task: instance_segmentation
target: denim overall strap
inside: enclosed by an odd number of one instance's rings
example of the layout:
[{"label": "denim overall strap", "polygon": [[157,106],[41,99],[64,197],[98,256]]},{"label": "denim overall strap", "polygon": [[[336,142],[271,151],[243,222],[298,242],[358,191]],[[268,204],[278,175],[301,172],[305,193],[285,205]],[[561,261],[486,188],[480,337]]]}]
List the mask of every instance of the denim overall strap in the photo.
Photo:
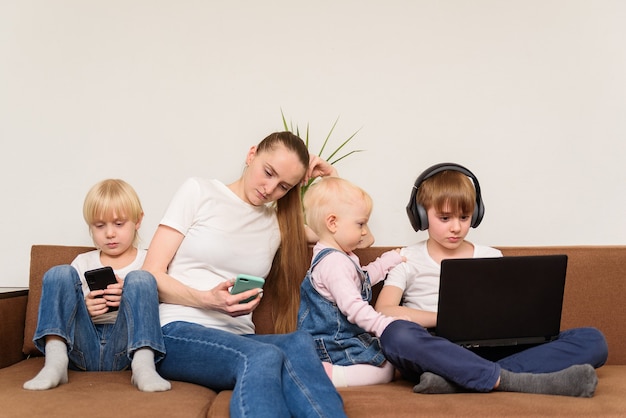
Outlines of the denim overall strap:
[{"label": "denim overall strap", "polygon": [[361,292],[361,296],[363,300],[370,302],[372,297],[371,282],[368,272],[363,270],[348,255],[343,252],[333,248],[324,248],[315,256],[307,273],[310,277],[310,275],[317,264],[327,255],[333,252],[338,252],[345,255],[352,262],[360,276],[362,285]]},{"label": "denim overall strap", "polygon": [[298,328],[308,332],[313,336],[320,360],[340,365],[369,364],[380,366],[385,360],[378,339],[357,325],[348,321],[335,302],[325,298],[315,288],[312,281],[312,271],[323,258],[333,252],[339,252],[349,258],[358,273],[361,280],[361,296],[364,302],[368,302],[371,298],[371,283],[368,275],[347,254],[332,248],[325,248],[316,254],[306,275],[301,285],[301,298],[298,316]]},{"label": "denim overall strap", "polygon": [[333,252],[340,252],[339,250],[332,248],[323,248],[313,259],[311,265],[309,269],[309,272],[313,272],[312,271],[317,264],[327,255]]}]

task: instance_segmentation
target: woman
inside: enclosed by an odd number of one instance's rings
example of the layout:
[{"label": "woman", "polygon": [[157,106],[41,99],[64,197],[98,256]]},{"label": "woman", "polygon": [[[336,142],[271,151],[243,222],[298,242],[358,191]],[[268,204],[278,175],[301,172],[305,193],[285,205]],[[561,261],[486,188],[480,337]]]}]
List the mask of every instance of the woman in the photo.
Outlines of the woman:
[{"label": "woman", "polygon": [[[270,135],[247,152],[245,169],[239,180],[227,185],[216,180],[188,179],[174,197],[152,240],[144,266],[156,277],[161,301],[160,314],[167,355],[158,368],[165,378],[196,383],[216,390],[233,389],[229,413],[233,416],[277,417],[288,416],[345,416],[342,401],[319,362],[310,335],[302,332],[278,335],[254,335],[251,313],[260,303],[260,296],[246,303],[239,303],[252,296],[261,295],[260,290],[251,290],[235,295],[228,293],[234,277],[240,273],[265,277],[269,275],[268,286],[274,286],[281,306],[277,312],[277,330],[283,332],[295,329],[299,287],[287,278],[304,277],[305,271],[296,271],[300,265],[306,270],[307,247],[300,198],[300,184],[312,177],[335,174],[331,165],[316,157],[311,158],[302,140],[288,131]],[[269,274],[275,257],[275,269]]]}]

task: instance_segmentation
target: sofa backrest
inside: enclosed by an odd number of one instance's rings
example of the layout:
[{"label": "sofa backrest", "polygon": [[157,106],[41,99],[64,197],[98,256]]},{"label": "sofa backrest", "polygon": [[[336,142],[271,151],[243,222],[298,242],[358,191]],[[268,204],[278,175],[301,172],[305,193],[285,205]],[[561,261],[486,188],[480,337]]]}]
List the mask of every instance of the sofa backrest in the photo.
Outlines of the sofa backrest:
[{"label": "sofa backrest", "polygon": [[[58,265],[70,264],[78,254],[93,250],[93,247],[79,246],[44,245],[33,245],[31,249],[31,256],[29,282],[29,289],[24,330],[23,353],[28,356],[42,356],[41,352],[36,348],[32,340],[37,326],[39,305],[41,297],[42,285],[42,279],[45,273],[51,268]],[[263,334],[272,333],[274,329],[272,318],[273,297],[266,291],[262,303],[254,312],[253,319],[257,327],[257,332]]]},{"label": "sofa backrest", "polygon": [[[79,246],[44,245],[33,245],[31,249],[31,255],[28,298],[26,312],[23,347],[22,352],[28,356],[42,356],[41,352],[36,348],[32,340],[37,326],[39,305],[41,297],[42,285],[42,279],[45,273],[51,268],[58,265],[70,264],[78,254],[93,250],[93,247]],[[254,313],[253,318],[257,328],[257,332],[263,334],[272,333],[274,329],[272,315],[273,297],[268,292],[264,292],[263,301]]]},{"label": "sofa backrest", "polygon": [[506,255],[568,254],[568,260],[561,329],[588,326],[596,327],[603,332],[607,340],[609,349],[608,364],[617,364],[626,365],[626,302],[626,246],[555,246],[553,247],[503,247],[499,249]]},{"label": "sofa backrest", "polygon": [[23,349],[24,354],[32,356],[42,356],[41,352],[36,348],[32,340],[37,326],[39,302],[41,298],[42,280],[44,273],[51,268],[57,265],[70,264],[78,254],[93,250],[93,247],[73,246],[47,245],[33,245],[31,249],[31,256],[28,299],[26,313]]},{"label": "sofa backrest", "polygon": [[[601,330],[607,338],[609,349],[608,364],[626,364],[626,314],[626,246],[557,246],[553,247],[498,247],[506,255],[568,254],[568,266],[561,329],[585,326],[592,326]],[[88,251],[94,248],[50,245],[34,245],[31,251],[30,285],[26,315],[23,352],[28,355],[41,355],[32,342],[37,320],[39,302],[41,295],[41,280],[45,272],[55,265],[68,264],[80,253]],[[274,304],[274,296],[265,291],[262,302],[252,316],[259,334],[273,333],[272,314],[271,308]],[[371,247],[356,251],[362,265],[366,265],[384,252],[396,247]],[[373,304],[382,285],[374,286]],[[299,282],[303,278],[293,278]]]}]

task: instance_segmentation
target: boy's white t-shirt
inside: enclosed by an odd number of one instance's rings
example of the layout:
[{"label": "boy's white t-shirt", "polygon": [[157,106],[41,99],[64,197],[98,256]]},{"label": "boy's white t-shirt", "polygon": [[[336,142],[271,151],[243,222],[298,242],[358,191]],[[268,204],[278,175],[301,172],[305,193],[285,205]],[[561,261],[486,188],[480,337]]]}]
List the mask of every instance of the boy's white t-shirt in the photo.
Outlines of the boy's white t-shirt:
[{"label": "boy's white t-shirt", "polygon": [[[436,313],[438,305],[440,274],[441,266],[431,258],[427,251],[426,240],[402,249],[400,254],[406,257],[407,261],[400,264],[390,271],[385,281],[385,286],[395,286],[403,290],[401,305],[411,308]],[[501,257],[502,253],[498,250],[491,247],[472,244],[474,248],[473,258]]]},{"label": "boy's white t-shirt", "polygon": [[[80,254],[73,260],[71,264],[77,271],[81,281],[83,293],[85,298],[90,291],[83,273],[89,270],[105,267],[102,263],[100,257],[101,250],[95,250]],[[141,269],[145,259],[147,251],[144,249],[138,249],[136,257],[132,263],[120,269],[114,270],[115,274],[123,280],[129,272]],[[117,317],[118,311],[113,311],[98,316],[92,319],[95,324],[99,324],[114,323]]]},{"label": "boy's white t-shirt", "polygon": [[[223,281],[233,279],[240,273],[263,277],[269,273],[274,256],[280,244],[280,233],[274,208],[269,206],[253,206],[243,201],[225,185],[219,181],[199,178],[190,178],[184,182],[174,196],[160,224],[175,229],[185,237],[168,267],[168,274],[189,287],[201,290],[210,290]],[[160,316],[162,326],[174,321],[185,321],[225,330],[239,334],[254,333],[254,325],[250,315],[235,317],[216,311],[166,303],[160,303]]]}]

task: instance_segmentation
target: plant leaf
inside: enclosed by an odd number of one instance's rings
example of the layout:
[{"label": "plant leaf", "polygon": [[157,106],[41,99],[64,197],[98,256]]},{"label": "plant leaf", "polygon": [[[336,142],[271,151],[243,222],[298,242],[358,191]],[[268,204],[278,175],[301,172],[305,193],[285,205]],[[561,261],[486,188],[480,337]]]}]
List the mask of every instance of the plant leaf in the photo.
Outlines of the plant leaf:
[{"label": "plant leaf", "polygon": [[328,162],[332,165],[333,165],[343,159],[355,153],[362,152],[366,150],[358,149],[360,150],[354,150],[336,159],[331,162]]},{"label": "plant leaf", "polygon": [[285,131],[290,131],[289,127],[288,127],[286,119],[283,112],[282,107],[281,109],[281,115],[283,124]]},{"label": "plant leaf", "polygon": [[339,116],[335,121],[326,137],[320,150],[318,154],[318,156],[322,157],[323,152],[329,140],[331,135],[335,128],[338,122],[339,118]]},{"label": "plant leaf", "polygon": [[[353,154],[363,152],[363,149],[353,150],[333,160],[331,159],[352,140],[360,130],[360,129],[356,131],[336,148],[328,157],[324,157],[323,154],[330,140],[330,138],[339,120],[339,117],[337,117],[327,135],[318,154],[317,154],[320,158],[324,158],[328,163],[332,165]],[[293,120],[288,123],[281,107],[281,112],[282,122],[285,130],[293,133],[304,140],[307,149],[309,149],[310,141],[310,126],[307,122],[304,139],[300,134],[300,130],[298,125],[294,125]],[[301,198],[309,187],[316,179],[311,179],[305,184],[300,187]]]},{"label": "plant leaf", "polygon": [[337,148],[335,150],[327,159],[328,160],[332,159],[337,152],[338,152],[348,143],[353,139],[360,130],[360,129],[355,132],[346,140]]},{"label": "plant leaf", "polygon": [[305,144],[308,150],[309,144],[309,123],[307,123],[306,130]]}]

